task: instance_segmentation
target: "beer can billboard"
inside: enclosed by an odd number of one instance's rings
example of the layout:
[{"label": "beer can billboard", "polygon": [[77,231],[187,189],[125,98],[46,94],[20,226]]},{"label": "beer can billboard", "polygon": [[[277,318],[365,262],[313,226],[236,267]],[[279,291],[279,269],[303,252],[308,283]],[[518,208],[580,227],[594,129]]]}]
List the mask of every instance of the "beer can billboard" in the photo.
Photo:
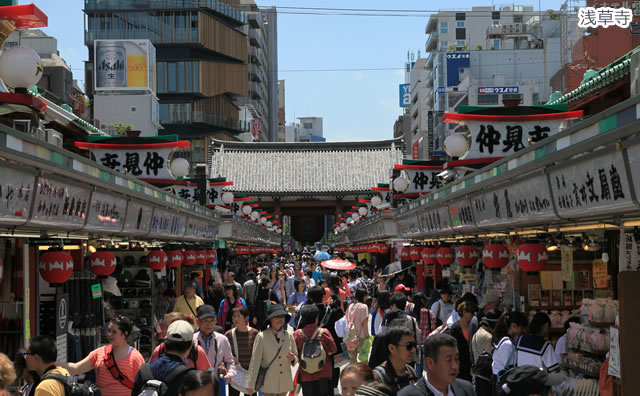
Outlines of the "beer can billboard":
[{"label": "beer can billboard", "polygon": [[156,92],[156,63],[155,48],[149,40],[94,40],[94,58],[95,62],[94,71],[95,91],[149,91]]}]

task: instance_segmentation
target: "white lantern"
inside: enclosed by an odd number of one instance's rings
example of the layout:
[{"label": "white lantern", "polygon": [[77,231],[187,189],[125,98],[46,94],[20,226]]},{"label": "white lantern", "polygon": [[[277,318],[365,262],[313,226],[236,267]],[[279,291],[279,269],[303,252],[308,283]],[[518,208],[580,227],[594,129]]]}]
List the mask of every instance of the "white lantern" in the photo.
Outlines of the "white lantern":
[{"label": "white lantern", "polygon": [[343,232],[347,227],[347,224],[343,222],[344,223],[340,223],[340,227]]},{"label": "white lantern", "polygon": [[280,228],[278,228],[277,231],[278,234],[281,234],[282,233],[282,229]]},{"label": "white lantern", "polygon": [[190,163],[184,158],[176,158],[171,161],[170,166],[171,173],[174,178],[179,178],[187,176],[189,172],[190,168]]},{"label": "white lantern", "polygon": [[262,217],[260,218],[260,222],[262,225],[266,225],[267,221],[268,221],[266,217]]},{"label": "white lantern", "polygon": [[354,223],[354,222],[353,218],[347,218],[346,222],[348,226],[349,225],[353,225]]},{"label": "white lantern", "polygon": [[242,209],[242,213],[247,216],[251,214],[252,210],[252,207],[247,205],[243,205],[241,211]]},{"label": "white lantern", "polygon": [[252,211],[250,215],[251,219],[255,221],[256,220],[259,218],[259,214],[256,210]]},{"label": "white lantern", "polygon": [[14,88],[29,88],[36,84],[41,79],[43,72],[43,67],[39,55],[31,48],[20,46],[16,46],[5,50],[0,57],[0,78],[8,85]]},{"label": "white lantern", "polygon": [[381,205],[382,203],[383,202],[381,197],[377,195],[376,195],[372,197],[371,202],[371,203],[373,207],[377,207]]},{"label": "white lantern", "polygon": [[401,176],[397,176],[393,181],[393,186],[394,190],[400,193],[406,192],[409,186],[409,181],[405,178]]},{"label": "white lantern", "polygon": [[234,198],[234,194],[230,192],[226,191],[228,192],[223,192],[221,198],[222,202],[226,204],[227,205],[231,205],[233,202]]},{"label": "white lantern", "polygon": [[360,207],[358,210],[359,215],[362,217],[366,216],[368,212],[368,209],[365,207]]},{"label": "white lantern", "polygon": [[453,133],[446,138],[444,142],[444,149],[447,154],[452,157],[460,157],[464,155],[468,151],[469,147],[468,142],[466,135],[459,133]]},{"label": "white lantern", "polygon": [[353,213],[351,217],[354,221],[355,222],[359,221],[360,219],[360,215],[357,213]]},{"label": "white lantern", "polygon": [[265,225],[270,228],[272,227],[273,223],[271,221],[267,221]]}]

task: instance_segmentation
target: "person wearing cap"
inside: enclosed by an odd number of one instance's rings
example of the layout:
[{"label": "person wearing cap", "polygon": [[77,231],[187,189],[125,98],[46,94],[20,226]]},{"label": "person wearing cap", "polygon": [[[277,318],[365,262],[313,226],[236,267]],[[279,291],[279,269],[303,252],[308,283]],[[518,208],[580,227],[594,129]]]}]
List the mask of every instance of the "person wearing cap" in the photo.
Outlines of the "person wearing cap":
[{"label": "person wearing cap", "polygon": [[431,309],[435,314],[439,324],[446,323],[449,317],[454,310],[454,306],[451,302],[452,294],[451,290],[448,288],[443,288],[440,292],[440,299],[432,305]]},{"label": "person wearing cap", "polygon": [[184,294],[178,297],[174,306],[173,312],[179,312],[196,318],[196,311],[199,306],[204,305],[204,301],[197,295],[196,296],[197,285],[195,281],[188,281],[185,286],[184,290]]},{"label": "person wearing cap", "polygon": [[228,384],[236,372],[235,365],[228,339],[224,335],[214,331],[216,323],[216,316],[215,309],[209,305],[201,305],[197,311],[197,323],[200,330],[193,335],[193,342],[204,349],[211,366],[216,372],[216,378],[223,376]]},{"label": "person wearing cap", "polygon": [[[196,343],[195,342],[185,361],[187,365],[198,370],[209,370],[212,366],[208,359],[206,352],[203,348]],[[172,312],[165,315],[161,327],[167,328],[176,321],[180,320],[187,321],[190,325],[195,326],[196,323],[194,317],[177,312]],[[150,362],[157,359],[166,352],[166,346],[164,342],[161,342],[154,350],[149,360]],[[162,338],[166,340],[166,331]]]},{"label": "person wearing cap", "polygon": [[[127,339],[134,326],[131,320],[123,316],[118,316],[111,319],[108,327],[107,334],[109,345],[98,348],[89,353],[87,357],[76,363],[60,362],[56,364],[66,369],[72,375],[80,375],[95,369],[96,377],[96,385],[102,390],[110,395],[121,396],[128,396],[131,392],[131,387],[136,374],[144,363],[144,359],[140,352],[127,343]],[[110,370],[108,357],[113,356],[112,360],[117,366],[117,371]]]},{"label": "person wearing cap", "polygon": [[500,310],[490,310],[485,314],[480,323],[480,327],[473,336],[471,344],[473,368],[473,383],[477,396],[488,396],[492,395],[491,376],[490,367],[484,373],[481,367],[476,366],[478,359],[483,353],[493,355],[493,345],[492,340],[494,331],[496,324],[502,313]]},{"label": "person wearing cap", "polygon": [[414,384],[405,387],[398,392],[398,396],[475,396],[472,385],[469,381],[464,380],[457,378],[459,370],[458,355],[458,350],[456,339],[449,335],[440,333],[432,335],[425,341],[423,346],[424,352],[424,366],[427,368],[421,378]]},{"label": "person wearing cap", "polygon": [[[293,335],[284,329],[284,324],[290,320],[290,316],[281,304],[273,304],[270,308],[266,321],[270,326],[257,335],[254,343],[251,361],[248,372],[247,391],[252,394],[256,390],[260,390],[266,396],[278,395],[283,396],[294,389],[292,371],[292,367],[296,365],[298,352]],[[268,368],[261,388],[257,389],[255,387],[257,377],[260,367]]]},{"label": "person wearing cap", "polygon": [[550,394],[551,387],[561,384],[567,377],[563,374],[549,374],[542,368],[530,365],[523,365],[516,368],[507,376],[506,381],[501,387],[499,395],[530,396],[546,396]]},{"label": "person wearing cap", "polygon": [[[479,310],[470,323],[469,328],[471,340],[473,338],[480,325],[480,323],[484,316],[490,311],[495,310],[499,310],[501,303],[501,299],[499,294],[494,291],[488,291],[484,296],[479,306]],[[475,355],[473,351],[474,350],[470,350],[472,360],[475,360]]]},{"label": "person wearing cap", "polygon": [[[177,320],[168,327],[165,343],[166,352],[153,362],[147,363],[149,366],[154,379],[166,380],[167,377],[181,366],[185,366],[183,374],[186,374],[194,370],[186,365],[185,360],[189,353],[193,345],[193,326],[187,322],[182,320]],[[180,388],[184,379],[184,375],[180,375],[174,380],[166,383],[168,389],[165,396],[178,396]],[[145,384],[143,378],[142,370],[140,370],[136,376],[131,395],[136,396],[140,394]]]}]

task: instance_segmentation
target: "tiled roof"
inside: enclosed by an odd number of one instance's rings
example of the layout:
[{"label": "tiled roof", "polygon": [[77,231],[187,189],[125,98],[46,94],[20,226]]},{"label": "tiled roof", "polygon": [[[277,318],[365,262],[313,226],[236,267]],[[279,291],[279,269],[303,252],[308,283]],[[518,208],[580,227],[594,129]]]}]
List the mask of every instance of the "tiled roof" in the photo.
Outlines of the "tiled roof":
[{"label": "tiled roof", "polygon": [[226,189],[230,191],[264,195],[289,195],[296,194],[323,195],[353,193],[365,193],[378,184],[388,182],[393,164],[401,162],[403,156],[401,139],[392,140],[363,142],[299,143],[244,143],[213,141],[212,172],[212,177],[225,177],[234,184]]}]

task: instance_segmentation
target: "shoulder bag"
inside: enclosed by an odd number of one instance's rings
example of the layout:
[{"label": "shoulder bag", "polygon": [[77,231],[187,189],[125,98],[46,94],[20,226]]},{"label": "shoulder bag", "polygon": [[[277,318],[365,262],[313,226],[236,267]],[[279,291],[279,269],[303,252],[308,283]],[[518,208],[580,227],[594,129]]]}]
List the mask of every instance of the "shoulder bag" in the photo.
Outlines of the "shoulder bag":
[{"label": "shoulder bag", "polygon": [[[277,351],[274,357],[267,366],[268,367],[264,367],[260,366],[256,379],[255,383],[254,390],[259,390],[263,387],[266,375],[267,372],[273,363],[274,363],[286,341],[284,341],[280,346]],[[264,334],[263,336],[263,341],[264,339]]]},{"label": "shoulder bag", "polygon": [[[248,370],[242,367],[239,361],[235,366],[236,368],[236,374],[232,379],[230,385],[232,387],[238,391],[248,395],[247,389],[248,379]],[[236,330],[235,327],[232,331],[232,337],[234,349],[235,357],[239,359],[238,347],[236,335]]]}]

